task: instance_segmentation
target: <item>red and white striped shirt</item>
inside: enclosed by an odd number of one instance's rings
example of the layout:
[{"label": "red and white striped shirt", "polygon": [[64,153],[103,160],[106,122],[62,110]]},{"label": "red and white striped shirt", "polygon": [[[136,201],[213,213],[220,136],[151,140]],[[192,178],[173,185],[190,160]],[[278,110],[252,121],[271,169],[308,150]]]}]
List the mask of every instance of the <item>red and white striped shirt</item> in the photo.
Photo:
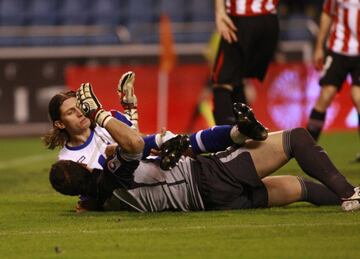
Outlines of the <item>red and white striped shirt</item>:
[{"label": "red and white striped shirt", "polygon": [[360,54],[360,0],[324,0],[323,11],[331,16],[332,16],[332,23],[329,36],[327,43],[327,47],[333,52],[351,56],[356,56]]},{"label": "red and white striped shirt", "polygon": [[279,0],[226,0],[225,2],[226,10],[229,15],[236,16],[254,16],[258,15],[275,14],[277,11],[277,7],[279,3]]}]

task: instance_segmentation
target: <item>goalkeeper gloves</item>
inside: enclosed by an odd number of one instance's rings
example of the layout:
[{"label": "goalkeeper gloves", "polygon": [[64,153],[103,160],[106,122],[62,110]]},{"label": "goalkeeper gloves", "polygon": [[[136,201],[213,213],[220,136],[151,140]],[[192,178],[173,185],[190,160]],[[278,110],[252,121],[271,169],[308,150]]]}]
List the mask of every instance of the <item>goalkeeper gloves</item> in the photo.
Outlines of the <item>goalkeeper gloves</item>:
[{"label": "goalkeeper gloves", "polygon": [[117,89],[119,97],[121,98],[121,104],[124,108],[125,109],[132,109],[137,108],[137,98],[134,93],[134,91],[135,73],[131,71],[129,71],[122,75],[122,76],[119,81],[118,85],[118,89]]},{"label": "goalkeeper gloves", "polygon": [[128,116],[133,125],[138,129],[138,117],[137,102],[137,98],[134,92],[135,73],[131,71],[129,71],[122,75],[122,76],[119,81],[117,90],[120,100],[121,105],[124,109],[124,113]]},{"label": "goalkeeper gloves", "polygon": [[99,126],[104,127],[112,117],[111,113],[103,109],[102,106],[95,95],[92,90],[92,87],[90,83],[83,83],[80,87],[76,93],[77,103],[77,105],[84,115],[89,118],[94,120]]}]

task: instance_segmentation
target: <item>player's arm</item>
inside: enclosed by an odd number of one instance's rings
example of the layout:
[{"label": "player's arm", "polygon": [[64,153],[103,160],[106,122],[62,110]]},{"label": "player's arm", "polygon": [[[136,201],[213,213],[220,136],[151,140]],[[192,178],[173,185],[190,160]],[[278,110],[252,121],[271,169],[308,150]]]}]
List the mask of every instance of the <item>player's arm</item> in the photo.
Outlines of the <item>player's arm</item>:
[{"label": "player's arm", "polygon": [[82,84],[77,92],[77,105],[84,114],[86,116],[95,121],[99,126],[104,127],[118,144],[121,148],[123,152],[130,155],[137,155],[142,152],[144,146],[144,142],[140,135],[136,131],[132,130],[129,126],[122,122],[114,118],[110,112],[104,110],[102,106],[93,92],[92,87],[89,83],[84,83],[86,84]]},{"label": "player's arm", "polygon": [[[140,132],[138,126],[137,119],[137,117],[135,121],[134,119],[135,118],[130,116],[126,113],[126,109],[125,112],[124,110],[125,114],[117,110],[112,110],[114,109],[110,110],[110,111],[113,117],[124,123],[130,127],[134,130],[138,131],[139,134],[144,137],[146,134]],[[137,110],[136,108],[136,112],[137,114]]]},{"label": "player's arm", "polygon": [[217,29],[220,34],[226,41],[230,43],[235,42],[238,40],[236,34],[237,29],[231,19],[227,14],[225,9],[224,0],[215,0],[215,20]]},{"label": "player's arm", "polygon": [[142,153],[144,146],[144,142],[142,138],[137,132],[133,130],[123,123],[113,118],[108,121],[109,122],[105,125],[105,128],[110,134],[113,138],[118,144],[124,152],[131,154],[137,154]]},{"label": "player's arm", "polygon": [[[133,173],[139,165],[139,160],[141,159],[144,146],[144,141],[141,136],[127,125],[113,117],[110,112],[104,110],[102,106],[92,90],[92,86],[88,83],[86,83],[81,85],[76,95],[77,99],[77,105],[83,113],[83,114],[96,122],[100,126],[106,129],[117,143],[116,154],[113,158],[109,160],[106,167],[116,178],[118,185],[130,185],[133,181]],[[115,188],[118,186],[113,186],[110,188]]]},{"label": "player's arm", "polygon": [[324,58],[324,45],[331,26],[332,20],[332,15],[324,11],[323,11],[321,15],[320,22],[320,26],[316,41],[316,43],[314,53],[314,63],[315,67],[317,70],[321,70],[323,66]]}]

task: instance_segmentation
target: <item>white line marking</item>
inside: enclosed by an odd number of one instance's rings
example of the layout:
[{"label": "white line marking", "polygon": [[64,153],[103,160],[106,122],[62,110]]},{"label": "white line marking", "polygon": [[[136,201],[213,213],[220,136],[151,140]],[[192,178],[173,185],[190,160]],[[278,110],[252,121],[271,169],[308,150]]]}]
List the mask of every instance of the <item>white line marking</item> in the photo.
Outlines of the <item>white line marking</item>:
[{"label": "white line marking", "polygon": [[262,228],[295,227],[307,227],[330,226],[355,226],[360,225],[360,222],[344,223],[332,223],[313,223],[309,224],[305,223],[275,224],[263,224],[255,225],[251,224],[233,225],[219,225],[205,226],[177,227],[156,227],[152,228],[148,227],[138,228],[124,228],[120,227],[117,229],[88,230],[68,230],[56,230],[22,231],[1,231],[0,236],[11,235],[17,236],[28,235],[34,235],[65,234],[79,233],[84,234],[90,234],[116,232],[130,233],[149,232],[162,232],[190,230],[202,230],[206,229],[210,230],[217,229],[239,229],[250,228],[258,229]]}]

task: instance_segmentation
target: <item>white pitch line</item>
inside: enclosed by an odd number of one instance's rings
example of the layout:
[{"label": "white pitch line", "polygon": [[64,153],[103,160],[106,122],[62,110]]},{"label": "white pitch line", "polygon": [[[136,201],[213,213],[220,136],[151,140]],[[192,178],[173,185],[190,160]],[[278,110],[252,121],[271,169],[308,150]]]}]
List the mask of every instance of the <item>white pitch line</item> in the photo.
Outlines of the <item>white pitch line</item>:
[{"label": "white pitch line", "polygon": [[3,169],[10,168],[16,166],[28,164],[30,164],[46,160],[54,156],[53,154],[38,154],[40,155],[36,155],[19,158],[0,162],[0,170]]},{"label": "white pitch line", "polygon": [[195,230],[199,230],[234,229],[242,229],[247,228],[252,229],[282,227],[306,227],[329,226],[355,226],[360,225],[360,222],[353,222],[351,223],[303,223],[295,224],[297,223],[281,224],[263,224],[255,225],[251,224],[233,225],[219,225],[205,226],[177,227],[156,227],[152,228],[148,227],[140,228],[121,228],[121,226],[117,229],[88,230],[77,230],[63,231],[59,230],[29,231],[0,231],[0,236],[12,235],[16,236],[31,235],[68,234],[74,234],[78,233],[85,234],[91,234],[104,233],[115,232],[130,233],[153,232],[161,232]]}]

